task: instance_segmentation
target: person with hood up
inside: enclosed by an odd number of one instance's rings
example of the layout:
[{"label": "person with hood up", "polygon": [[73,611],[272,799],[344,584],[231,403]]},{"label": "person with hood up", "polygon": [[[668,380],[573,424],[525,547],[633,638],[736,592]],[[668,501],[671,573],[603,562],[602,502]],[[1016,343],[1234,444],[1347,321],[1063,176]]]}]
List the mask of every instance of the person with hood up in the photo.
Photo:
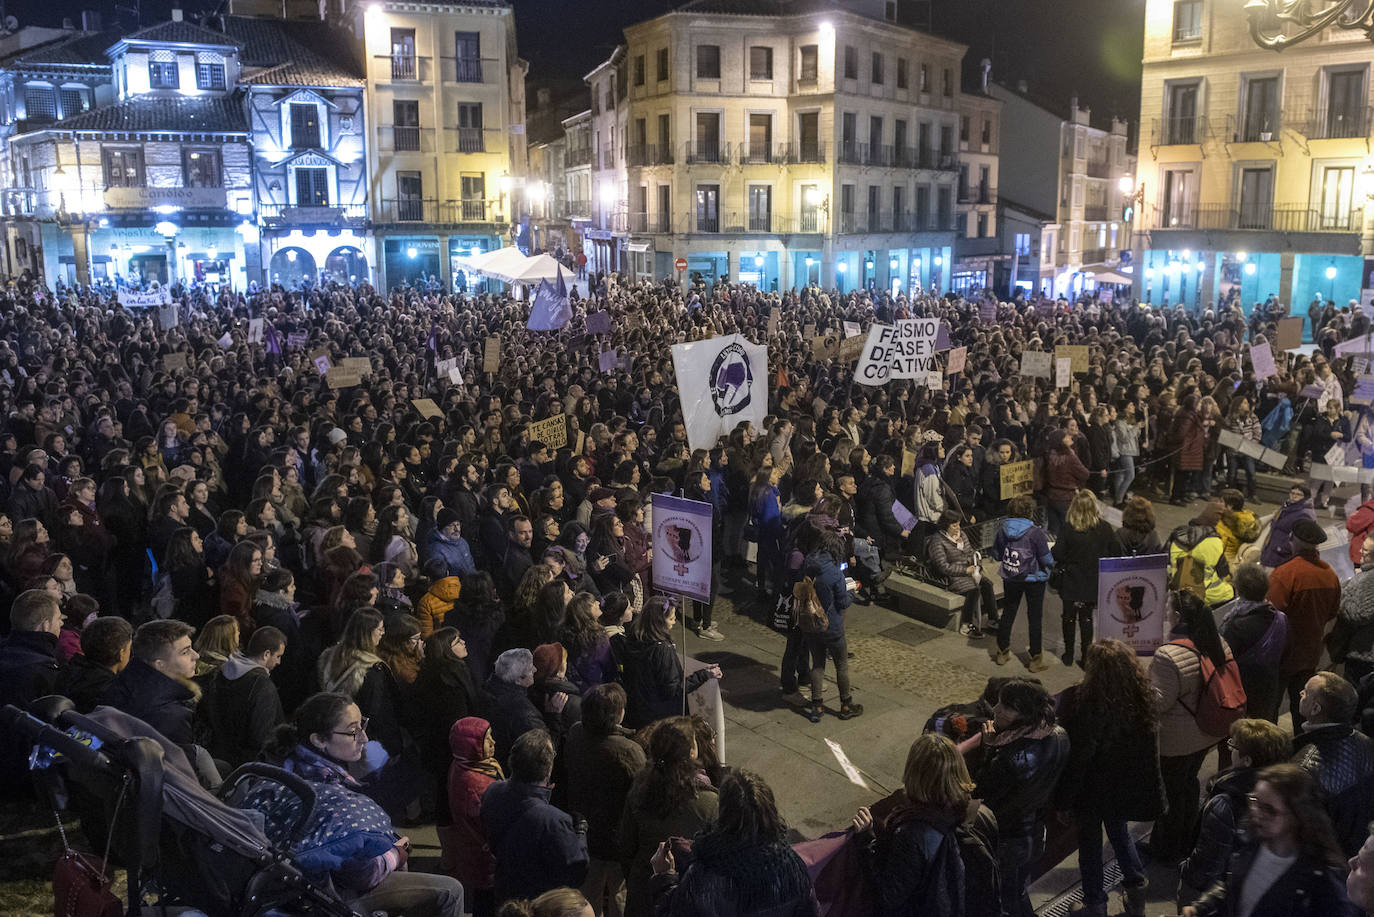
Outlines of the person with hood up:
[{"label": "person with hood up", "polygon": [[1292,537],[1294,527],[1303,519],[1315,522],[1316,517],[1310,490],[1306,485],[1298,483],[1290,488],[1287,501],[1277,511],[1270,523],[1268,538],[1261,552],[1260,563],[1271,571],[1294,556]]},{"label": "person with hood up", "polygon": [[1317,671],[1323,652],[1323,639],[1327,627],[1338,614],[1341,594],[1340,582],[1334,571],[1318,554],[1327,535],[1315,521],[1301,518],[1293,528],[1294,556],[1276,569],[1270,576],[1267,599],[1274,607],[1288,615],[1289,638],[1281,663],[1281,674],[1285,678],[1294,732],[1298,734],[1304,720],[1300,699],[1305,684]]},{"label": "person with hood up", "polygon": [[1175,529],[1169,536],[1169,581],[1177,588],[1193,591],[1209,605],[1215,607],[1234,599],[1234,589],[1229,581],[1230,567],[1225,557],[1222,540],[1216,529],[1222,513],[1221,504],[1215,500],[1208,503],[1190,522]]},{"label": "person with hood up", "polygon": [[1253,512],[1244,507],[1244,497],[1239,490],[1228,488],[1221,491],[1219,496],[1225,506],[1220,519],[1216,525],[1217,532],[1223,543],[1223,551],[1228,563],[1235,563],[1241,546],[1255,542],[1260,535],[1260,526]]},{"label": "person with hood up", "polygon": [[434,526],[426,535],[418,547],[419,556],[422,566],[428,566],[428,562],[435,559],[441,560],[445,567],[444,577],[466,576],[475,571],[476,567],[470,547],[461,535],[462,527],[460,516],[455,510],[446,507],[437,514]]},{"label": "person with hood up", "polygon": [[279,694],[270,674],[280,663],[286,647],[286,636],[274,627],[256,628],[243,650],[234,652],[208,682],[200,707],[200,713],[209,726],[209,749],[212,755],[234,767],[257,760],[279,726],[286,719]]},{"label": "person with hood up", "polygon": [[451,762],[447,770],[448,823],[438,826],[442,864],[445,872],[457,879],[471,897],[474,917],[491,917],[495,910],[494,890],[495,861],[488,844],[480,813],[482,796],[490,786],[506,778],[495,753],[495,744],[489,723],[480,717],[470,716],[455,721],[448,734]]},{"label": "person with hood up", "polygon": [[1288,625],[1286,615],[1272,606],[1266,599],[1270,578],[1258,564],[1246,563],[1236,568],[1231,578],[1237,597],[1217,610],[1219,633],[1231,648],[1236,659],[1246,696],[1248,716],[1276,722],[1283,693],[1284,682],[1280,674],[1280,662],[1288,640]]},{"label": "person with hood up", "polygon": [[550,710],[552,698],[560,694],[567,699],[556,713],[546,713],[545,720],[548,730],[554,739],[556,748],[561,748],[563,739],[569,730],[581,717],[581,690],[567,678],[568,654],[560,642],[538,645],[532,653],[535,667],[535,679],[531,691],[534,702],[546,711]]},{"label": "person with hood up", "polygon": [[846,720],[862,715],[863,706],[852,702],[844,619],[846,609],[852,604],[853,598],[846,585],[846,579],[839,565],[846,554],[841,534],[834,528],[818,531],[816,545],[803,562],[803,576],[812,578],[814,591],[827,618],[826,631],[807,635],[812,661],[810,680],[811,704],[806,714],[812,723],[819,722],[823,714],[823,685],[826,657],[833,661],[840,700],[839,719]]},{"label": "person with hood up", "polygon": [[1003,666],[1010,661],[1011,632],[1022,598],[1025,598],[1029,631],[1029,669],[1033,672],[1043,671],[1049,667],[1042,657],[1042,609],[1047,580],[1054,561],[1045,532],[1031,520],[1035,507],[1033,498],[1023,495],[1010,500],[1008,514],[994,538],[992,556],[999,561],[999,575],[1003,581],[1004,599],[1002,613],[998,623],[996,663]]},{"label": "person with hood up", "polygon": [[[446,617],[454,608],[462,591],[462,580],[456,575],[442,575],[433,579],[427,592],[420,598],[416,612],[416,618],[419,624],[422,636],[427,637],[444,625]],[[439,564],[432,559],[425,569],[425,573],[440,573]]]}]

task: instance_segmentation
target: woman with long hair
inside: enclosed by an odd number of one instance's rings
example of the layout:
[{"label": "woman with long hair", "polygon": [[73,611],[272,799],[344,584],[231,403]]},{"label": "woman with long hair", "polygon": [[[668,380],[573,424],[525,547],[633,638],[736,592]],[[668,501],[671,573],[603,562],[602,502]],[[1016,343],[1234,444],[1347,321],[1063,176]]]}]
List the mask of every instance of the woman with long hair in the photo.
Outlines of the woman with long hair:
[{"label": "woman with long hair", "polygon": [[[588,562],[591,543],[591,535],[586,526],[574,519],[564,524],[557,541],[558,546],[564,548],[564,569],[562,575],[576,592],[586,591],[600,596],[602,592],[595,580],[594,575],[597,571]],[[598,560],[597,564],[604,567],[610,561]]]},{"label": "woman with long hair", "polygon": [[1122,526],[1116,533],[1124,556],[1137,556],[1161,553],[1165,550],[1156,530],[1156,519],[1152,503],[1146,497],[1132,496],[1126,500],[1122,512]]},{"label": "woman with long hair", "polygon": [[232,616],[220,615],[210,619],[196,636],[194,647],[199,656],[196,666],[195,679],[204,687],[213,676],[242,645],[236,620]]},{"label": "woman with long hair", "polygon": [[[583,893],[575,889],[563,887],[550,890],[533,899],[513,899],[503,903],[496,917],[595,917],[595,912]],[[473,917],[480,917],[475,911]]]},{"label": "woman with long hair", "polygon": [[720,666],[709,665],[684,678],[682,664],[673,642],[672,630],[677,623],[678,600],[674,597],[657,595],[647,601],[642,612],[627,626],[623,645],[622,680],[628,697],[626,723],[633,728],[641,727],[666,716],[680,715],[684,711],[686,694],[690,694],[711,678],[721,678]]},{"label": "woman with long hair", "polygon": [[[417,678],[424,659],[424,639],[421,635],[419,625],[411,615],[402,613],[386,615],[383,636],[378,645],[377,655],[387,666],[398,685],[404,688],[413,685]],[[403,690],[403,694],[410,693]]]},{"label": "woman with long hair", "polygon": [[626,914],[639,915],[652,913],[650,890],[651,860],[663,840],[670,837],[691,837],[717,820],[718,796],[698,761],[696,739],[688,729],[676,722],[667,722],[655,729],[649,743],[646,765],[636,778],[627,797],[617,839],[621,862],[627,864],[627,887]]},{"label": "woman with long hair", "polygon": [[228,559],[234,547],[247,535],[249,528],[245,514],[238,509],[229,509],[222,512],[217,522],[215,531],[204,540],[204,546],[207,562],[213,569],[219,569]]},{"label": "woman with long hair", "polygon": [[478,571],[461,577],[462,588],[458,599],[444,620],[447,626],[457,626],[465,641],[468,666],[477,684],[482,684],[490,674],[494,658],[493,643],[506,618],[492,576],[484,571]]},{"label": "woman with long hair", "polygon": [[1052,550],[1052,556],[1060,578],[1058,591],[1062,600],[1063,664],[1070,667],[1075,663],[1076,639],[1081,637],[1081,651],[1077,651],[1078,663],[1082,666],[1088,647],[1093,643],[1093,618],[1098,600],[1099,562],[1101,558],[1119,556],[1122,552],[1114,530],[1101,517],[1097,498],[1090,490],[1080,489],[1075,495],[1068,509],[1064,526]]},{"label": "woman with long hair", "polygon": [[1294,763],[1273,764],[1259,773],[1249,811],[1249,843],[1233,854],[1227,877],[1213,886],[1194,905],[1183,908],[1182,917],[1221,917],[1228,914],[1249,917],[1320,917],[1353,913],[1342,876],[1345,857],[1339,847],[1313,778]]},{"label": "woman with long hair", "polygon": [[1060,718],[1070,738],[1070,759],[1059,785],[1056,809],[1073,812],[1078,822],[1079,864],[1083,886],[1084,917],[1106,917],[1107,899],[1102,870],[1102,836],[1104,827],[1122,873],[1126,917],[1145,917],[1145,873],[1126,822],[1154,820],[1164,812],[1164,792],[1159,768],[1157,715],[1149,682],[1138,664],[1134,650],[1114,639],[1093,643],[1085,654],[1084,679],[1061,704]]},{"label": "woman with long hair", "polygon": [[760,593],[767,593],[767,586],[775,577],[780,565],[782,539],[784,535],[780,496],[778,486],[782,477],[782,470],[770,464],[756,472],[750,485],[748,495],[748,522],[753,531],[757,543],[756,566],[756,587]]},{"label": "woman with long hair", "polygon": [[[336,693],[319,693],[299,705],[290,723],[281,725],[268,748],[268,757],[311,784],[315,794],[319,836],[329,837],[340,852],[329,873],[354,912],[365,913],[393,908],[396,900],[406,901],[415,912],[442,917],[462,917],[464,888],[451,877],[400,870],[409,856],[409,839],[398,835],[382,806],[367,796],[349,772],[363,760],[372,722],[350,697]],[[287,843],[299,817],[300,800],[294,793],[268,780],[251,789],[239,804],[264,813],[268,836],[281,845]]]},{"label": "woman with long hair", "polygon": [[630,585],[635,578],[635,573],[627,562],[626,534],[624,521],[614,513],[594,514],[592,519],[590,553],[593,558],[607,558],[607,563],[598,570],[593,564],[593,577],[598,587],[598,594],[614,591],[631,592]]},{"label": "woman with long hair", "polygon": [[414,578],[418,569],[418,554],[414,543],[410,536],[410,515],[405,506],[393,504],[385,507],[378,514],[378,524],[369,559],[370,563],[392,562],[402,568],[408,580]]},{"label": "woman with long hair", "polygon": [[205,560],[201,538],[194,528],[187,526],[176,530],[169,541],[162,569],[169,578],[174,600],[174,616],[199,628],[204,624],[214,604],[214,577]]},{"label": "woman with long hair", "polygon": [[578,593],[568,603],[558,640],[564,647],[569,656],[568,677],[577,684],[584,695],[599,685],[617,680],[617,669],[608,634],[601,622],[602,614],[601,603],[596,597],[586,593]]},{"label": "woman with long hair", "polygon": [[[854,818],[855,839],[860,847],[864,870],[876,894],[875,911],[881,917],[916,917],[964,914],[966,910],[964,871],[958,855],[959,841],[954,831],[961,825],[978,834],[989,846],[995,846],[996,828],[988,811],[972,802],[973,783],[961,754],[951,740],[937,733],[925,733],[911,743],[903,772],[902,789],[895,795],[897,802],[879,822],[868,807],[860,807]],[[999,900],[997,888],[984,891],[995,904]]]},{"label": "woman with long hair", "polygon": [[234,617],[240,624],[241,635],[245,641],[255,627],[251,612],[254,600],[262,581],[264,564],[264,551],[253,542],[245,540],[236,545],[219,573],[220,600],[219,605],[220,613]]},{"label": "woman with long hair", "polygon": [[423,641],[423,657],[415,683],[413,696],[416,703],[415,732],[426,771],[439,777],[437,814],[442,817],[448,813],[447,796],[447,774],[450,757],[449,737],[452,727],[458,720],[471,715],[477,710],[479,699],[478,688],[465,660],[468,654],[463,637],[455,627],[440,627]]},{"label": "woman with long hair", "polygon": [[787,825],[778,810],[771,788],[754,772],[741,769],[731,771],[720,784],[715,824],[702,831],[693,842],[691,865],[679,877],[668,842],[661,842],[650,862],[656,876],[665,876],[654,884],[659,917],[694,917],[707,914],[747,914],[762,917],[800,917],[819,914],[812,883],[804,862],[787,843]]},{"label": "woman with long hair", "polygon": [[1232,652],[1218,632],[1212,611],[1198,596],[1185,590],[1170,593],[1178,616],[1169,640],[1155,651],[1149,667],[1149,679],[1155,698],[1155,707],[1160,719],[1160,763],[1169,809],[1154,824],[1150,839],[1151,856],[1159,862],[1177,863],[1189,852],[1195,832],[1199,798],[1198,774],[1204,758],[1219,739],[1202,731],[1195,717],[1205,685],[1201,667],[1204,656],[1217,671],[1225,667]]},{"label": "woman with long hair", "polygon": [[386,632],[383,618],[375,609],[366,606],[356,609],[345,623],[339,642],[323,651],[317,665],[320,683],[325,690],[346,695],[353,699],[372,722],[371,736],[381,742],[389,755],[400,754],[404,747],[404,734],[396,704],[396,694],[391,671],[378,655],[380,641]]}]

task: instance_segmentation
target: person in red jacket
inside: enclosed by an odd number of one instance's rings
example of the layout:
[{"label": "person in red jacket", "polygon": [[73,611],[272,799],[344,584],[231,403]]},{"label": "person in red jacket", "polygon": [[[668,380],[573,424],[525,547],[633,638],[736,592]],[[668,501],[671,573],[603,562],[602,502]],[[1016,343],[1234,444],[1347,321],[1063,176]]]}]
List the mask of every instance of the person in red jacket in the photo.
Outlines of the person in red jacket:
[{"label": "person in red jacket", "polygon": [[1354,513],[1347,517],[1345,521],[1345,527],[1351,536],[1348,548],[1352,563],[1357,570],[1361,567],[1361,549],[1365,540],[1374,529],[1374,497],[1363,502]]},{"label": "person in red jacket", "polygon": [[1212,421],[1204,419],[1197,409],[1197,395],[1188,395],[1182,402],[1173,422],[1171,439],[1177,451],[1171,503],[1175,505],[1186,505],[1188,501],[1206,493],[1210,488],[1203,472],[1204,456],[1208,431]]},{"label": "person in red jacket", "polygon": [[495,860],[489,848],[480,814],[482,796],[489,786],[506,778],[495,756],[495,744],[488,722],[480,717],[465,717],[454,723],[448,736],[453,757],[448,776],[448,793],[451,824],[438,827],[442,850],[442,864],[447,873],[460,881],[464,889],[473,895],[473,917],[490,917],[495,911],[494,888]]},{"label": "person in red jacket", "polygon": [[1295,553],[1292,558],[1279,566],[1270,577],[1267,601],[1288,616],[1289,639],[1280,663],[1281,676],[1286,680],[1294,733],[1300,732],[1304,719],[1299,710],[1299,697],[1308,679],[1316,672],[1321,660],[1325,628],[1337,617],[1341,593],[1340,580],[1329,565],[1320,559],[1318,546],[1326,540],[1326,533],[1312,520],[1302,519],[1293,528],[1292,541]]},{"label": "person in red jacket", "polygon": [[1069,506],[1078,490],[1086,484],[1090,475],[1089,471],[1076,454],[1074,448],[1074,436],[1065,430],[1054,442],[1052,449],[1046,457],[1045,494],[1047,505],[1047,527],[1051,536],[1057,538],[1063,526]]}]

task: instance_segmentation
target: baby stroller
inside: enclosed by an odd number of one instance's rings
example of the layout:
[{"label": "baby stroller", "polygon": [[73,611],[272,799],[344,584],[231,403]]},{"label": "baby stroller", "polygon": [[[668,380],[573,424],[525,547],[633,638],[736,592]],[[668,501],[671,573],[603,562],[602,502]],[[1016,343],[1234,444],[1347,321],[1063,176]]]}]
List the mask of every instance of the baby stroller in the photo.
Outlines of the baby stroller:
[{"label": "baby stroller", "polygon": [[[80,819],[84,833],[99,847],[108,844],[109,861],[128,870],[128,915],[142,914],[145,894],[154,893],[158,904],[153,913],[186,908],[214,917],[267,917],[271,915],[315,914],[327,917],[359,917],[327,884],[321,886],[301,871],[283,849],[275,848],[264,833],[260,814],[225,803],[200,785],[183,751],[141,721],[106,706],[86,715],[78,714],[66,698],[50,696],[35,702],[32,715],[8,704],[0,712],[0,730],[33,746],[30,768],[41,795],[58,811],[68,811]],[[224,798],[233,798],[247,781],[274,781],[299,797],[301,817],[290,834],[293,842],[315,808],[315,795],[309,784],[294,775],[263,763],[240,767],[220,788]]]}]

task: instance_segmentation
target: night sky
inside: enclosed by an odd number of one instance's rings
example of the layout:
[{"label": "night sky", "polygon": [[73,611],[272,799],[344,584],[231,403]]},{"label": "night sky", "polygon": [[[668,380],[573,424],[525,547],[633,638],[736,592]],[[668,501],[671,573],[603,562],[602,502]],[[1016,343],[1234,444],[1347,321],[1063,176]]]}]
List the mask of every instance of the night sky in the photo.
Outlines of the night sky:
[{"label": "night sky", "polygon": [[[1095,121],[1118,113],[1134,120],[1137,114],[1144,0],[934,0],[934,30],[973,47],[966,60],[966,79],[975,79],[979,60],[986,57],[993,61],[993,79],[1013,85],[1025,78],[1033,95],[1067,107],[1068,97],[1076,91],[1083,104],[1093,107]],[[580,77],[609,55],[627,25],[667,11],[677,4],[671,0],[514,0],[520,53],[531,63],[531,84],[576,84]],[[64,15],[79,23],[81,8],[101,10],[108,25],[115,16],[112,0],[0,0],[0,5],[23,24],[58,25]],[[142,0],[143,19],[148,25],[165,17],[174,0]],[[189,10],[214,8],[214,0],[187,0],[179,4]],[[120,6],[135,7],[141,0],[120,0]]]}]

